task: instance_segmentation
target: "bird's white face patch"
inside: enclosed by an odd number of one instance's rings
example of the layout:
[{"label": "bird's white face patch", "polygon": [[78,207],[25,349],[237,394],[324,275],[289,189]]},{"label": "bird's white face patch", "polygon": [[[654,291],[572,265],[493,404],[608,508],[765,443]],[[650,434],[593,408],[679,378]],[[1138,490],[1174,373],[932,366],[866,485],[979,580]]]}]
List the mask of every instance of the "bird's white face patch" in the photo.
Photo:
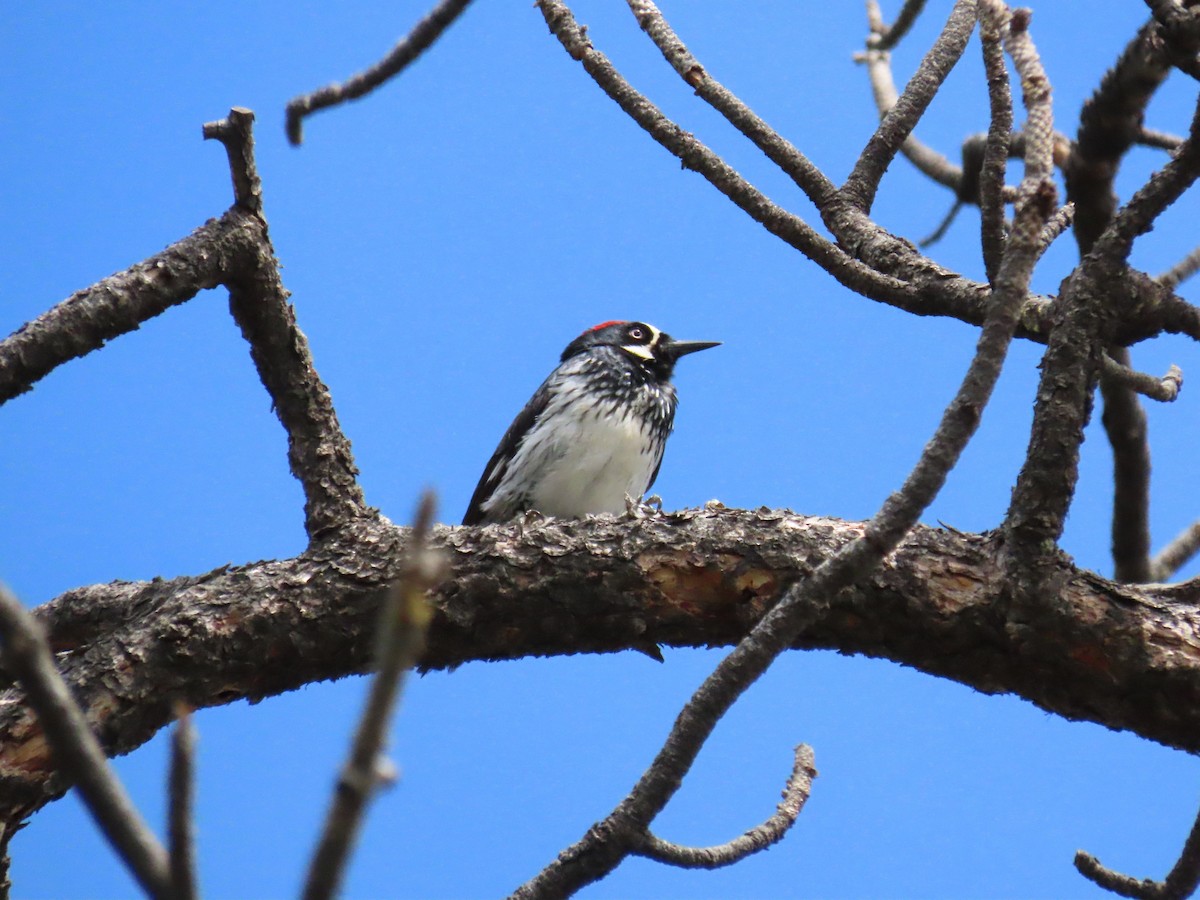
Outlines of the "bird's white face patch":
[{"label": "bird's white face patch", "polygon": [[661,339],[661,331],[653,326],[643,323],[639,327],[647,329],[649,340],[644,340],[623,345],[622,349],[632,355],[648,361],[655,361],[655,352]]}]

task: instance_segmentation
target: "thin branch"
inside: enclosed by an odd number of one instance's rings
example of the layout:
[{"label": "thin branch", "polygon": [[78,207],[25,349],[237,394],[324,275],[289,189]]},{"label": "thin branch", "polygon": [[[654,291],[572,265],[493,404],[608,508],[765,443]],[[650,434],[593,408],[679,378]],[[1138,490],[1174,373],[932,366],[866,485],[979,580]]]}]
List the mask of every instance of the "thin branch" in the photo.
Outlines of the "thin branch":
[{"label": "thin branch", "polygon": [[889,109],[856,161],[854,168],[841,190],[841,194],[854,206],[864,212],[869,212],[882,177],[928,107],[940,86],[963,53],[974,27],[976,16],[975,0],[957,0],[946,25],[897,100]]},{"label": "thin branch", "polygon": [[1183,142],[1184,138],[1177,135],[1142,127],[1135,137],[1135,142],[1140,145],[1174,152]]},{"label": "thin branch", "polygon": [[961,200],[956,199],[943,219],[930,234],[918,240],[918,246],[925,249],[941,241],[956,219],[964,204]]},{"label": "thin branch", "polygon": [[220,218],[212,220],[187,237],[124,271],[110,276],[60,302],[0,342],[0,404],[27,391],[58,366],[92,352],[118,336],[134,331],[144,322],[222,283],[230,258],[240,256],[260,235],[241,210],[232,210]]},{"label": "thin branch", "polygon": [[290,143],[298,147],[303,139],[303,120],[314,112],[364,96],[404,70],[432,45],[469,5],[472,0],[441,0],[382,60],[344,82],[331,84],[291,100],[286,107],[286,132]]},{"label": "thin branch", "polygon": [[1086,255],[1112,219],[1117,207],[1114,180],[1121,161],[1142,131],[1146,107],[1165,79],[1170,69],[1158,26],[1151,21],[1138,30],[1082,109],[1078,134],[1064,169],[1068,200],[1077,205],[1075,233],[1082,254]]},{"label": "thin branch", "polygon": [[[950,159],[910,134],[901,144],[900,151],[925,176],[953,191],[956,197],[960,196],[964,177],[963,169],[956,165]],[[870,46],[867,50],[856,53],[853,58],[855,62],[865,65],[878,114],[882,120],[896,104],[899,98],[890,63],[890,53]]]},{"label": "thin branch", "polygon": [[1151,230],[1156,219],[1200,178],[1200,101],[1198,101],[1186,140],[1167,163],[1150,178],[1114,216],[1112,221],[1094,245],[1101,255],[1113,260],[1126,260],[1131,250],[1135,239]]},{"label": "thin branch", "polygon": [[869,0],[868,5],[872,36],[871,44],[872,48],[884,51],[894,48],[908,32],[924,8],[925,0],[906,0],[894,23],[890,26],[883,23],[881,14],[875,0]]},{"label": "thin branch", "polygon": [[736,838],[723,844],[706,847],[693,847],[677,844],[660,839],[647,830],[632,852],[659,862],[680,867],[713,869],[732,865],[779,842],[795,823],[810,794],[813,780],[817,775],[812,747],[802,744],[795,749],[793,768],[782,794],[782,800],[773,816]]},{"label": "thin branch", "polygon": [[1149,479],[1151,464],[1146,415],[1136,398],[1138,394],[1163,402],[1172,402],[1177,397],[1183,381],[1182,371],[1173,364],[1161,379],[1131,369],[1129,349],[1118,347],[1101,356],[1101,388],[1105,402],[1102,422],[1113,450],[1114,464],[1114,481],[1112,547],[1116,580],[1135,583],[1155,580],[1153,563],[1150,557],[1151,538],[1149,520]]},{"label": "thin branch", "polygon": [[[584,29],[579,26],[569,8],[560,0],[539,0],[537,5],[552,32],[570,56],[581,63],[587,73],[610,98],[657,142],[680,160],[684,167],[697,172],[742,210],[769,231],[814,261],[842,284],[862,295],[919,314],[930,314],[938,298],[936,291],[926,291],[906,281],[883,274],[847,254],[841,247],[827,240],[801,219],[769,200],[708,147],[666,116],[617,72],[608,58],[593,47]],[[976,291],[963,291],[963,297]]]},{"label": "thin branch", "polygon": [[1113,455],[1113,487],[1111,543],[1115,579],[1127,583],[1149,582],[1151,575],[1151,537],[1149,515],[1151,462],[1147,417],[1138,397],[1136,376],[1141,375],[1132,369],[1129,350],[1124,347],[1114,347],[1100,356],[1101,368],[1100,390],[1104,401],[1102,421]]},{"label": "thin branch", "polygon": [[1175,575],[1200,549],[1200,521],[1196,521],[1184,530],[1161,551],[1153,560],[1151,570],[1153,581],[1165,582]]},{"label": "thin branch", "polygon": [[148,828],[108,764],[104,752],[80,708],[56,668],[41,627],[6,587],[0,584],[0,638],[5,668],[17,678],[60,767],[76,785],[91,815],[142,888],[153,898],[170,898],[172,886],[166,851]]},{"label": "thin branch", "polygon": [[1105,867],[1093,856],[1083,851],[1076,852],[1074,863],[1080,873],[1101,887],[1125,897],[1140,898],[1147,900],[1184,900],[1194,894],[1200,885],[1200,814],[1198,812],[1179,858],[1166,878],[1160,882],[1148,879],[1138,880]]},{"label": "thin branch", "polygon": [[[1003,257],[1006,235],[1005,208],[1005,181],[1013,127],[1012,97],[1008,74],[1003,55],[1003,33],[994,17],[984,17],[981,9],[980,33],[982,54],[988,87],[989,109],[989,127],[984,143],[981,163],[979,168],[978,199],[981,217],[980,229],[982,252],[989,282],[994,282]],[[965,169],[968,150],[964,141],[963,155]]]},{"label": "thin branch", "polygon": [[168,788],[168,825],[169,867],[174,900],[196,900],[199,896],[196,868],[193,802],[195,777],[194,768],[196,736],[191,714],[186,704],[178,703],[176,707],[177,719],[171,742],[171,752]]},{"label": "thin branch", "polygon": [[1134,370],[1116,357],[1106,354],[1101,359],[1102,374],[1106,378],[1111,379],[1149,398],[1162,402],[1173,402],[1177,397],[1183,383],[1183,375],[1178,366],[1172,364],[1165,375],[1160,378]]},{"label": "thin branch", "polygon": [[234,189],[235,205],[251,213],[262,215],[263,205],[261,180],[257,172],[255,159],[252,127],[255,117],[251,110],[234,106],[226,119],[205,123],[202,128],[203,138],[219,140],[226,148]]},{"label": "thin branch", "polygon": [[377,670],[347,760],[339,778],[320,841],[312,857],[303,895],[304,900],[327,900],[336,896],[365,814],[367,804],[380,784],[381,752],[403,684],[404,673],[413,666],[423,648],[425,635],[432,613],[425,596],[446,574],[444,557],[426,547],[433,520],[435,503],[433,492],[426,492],[420,503],[400,575],[390,589],[380,615],[374,661]]},{"label": "thin branch", "polygon": [[704,100],[720,113],[794,181],[817,207],[825,206],[836,191],[836,186],[800,151],[752,111],[737,97],[712,76],[689,51],[651,0],[627,0],[630,10],[664,57],[687,84]]},{"label": "thin branch", "polygon": [[1190,252],[1187,256],[1169,270],[1158,276],[1157,281],[1166,288],[1173,290],[1200,270],[1200,246]]},{"label": "thin branch", "polygon": [[1072,226],[1075,216],[1075,205],[1069,202],[1055,210],[1042,229],[1040,240],[1041,253],[1043,253]]}]

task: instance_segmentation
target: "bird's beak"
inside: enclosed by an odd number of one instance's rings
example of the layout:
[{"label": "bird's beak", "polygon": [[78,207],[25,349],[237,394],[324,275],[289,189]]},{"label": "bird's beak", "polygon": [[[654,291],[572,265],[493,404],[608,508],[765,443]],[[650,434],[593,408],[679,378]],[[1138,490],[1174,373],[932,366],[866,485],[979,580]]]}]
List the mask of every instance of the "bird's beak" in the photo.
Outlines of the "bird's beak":
[{"label": "bird's beak", "polygon": [[682,356],[703,350],[719,346],[722,342],[700,341],[679,341],[672,339],[666,346],[662,348],[672,359],[677,359]]}]

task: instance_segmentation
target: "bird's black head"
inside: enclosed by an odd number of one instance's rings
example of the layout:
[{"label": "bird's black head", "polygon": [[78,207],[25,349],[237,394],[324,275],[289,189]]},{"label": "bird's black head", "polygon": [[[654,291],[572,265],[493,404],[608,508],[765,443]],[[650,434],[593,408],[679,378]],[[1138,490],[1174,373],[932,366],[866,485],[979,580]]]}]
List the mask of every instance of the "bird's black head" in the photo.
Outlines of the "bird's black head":
[{"label": "bird's black head", "polygon": [[687,341],[677,341],[654,326],[641,322],[609,321],[590,328],[569,344],[561,355],[562,362],[597,347],[611,347],[620,351],[631,360],[653,374],[658,379],[664,381],[670,378],[676,361],[684,355],[717,346],[721,342]]}]

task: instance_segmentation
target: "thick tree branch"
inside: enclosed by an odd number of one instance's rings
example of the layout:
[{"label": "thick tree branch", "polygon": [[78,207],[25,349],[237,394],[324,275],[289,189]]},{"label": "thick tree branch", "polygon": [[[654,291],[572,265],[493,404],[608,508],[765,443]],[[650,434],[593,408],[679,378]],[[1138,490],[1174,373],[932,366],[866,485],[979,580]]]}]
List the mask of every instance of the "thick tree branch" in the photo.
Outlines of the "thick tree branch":
[{"label": "thick tree branch", "polygon": [[[480,529],[436,528],[432,543],[451,557],[451,578],[431,597],[435,612],[421,666],[447,669],[468,661],[621,650],[652,642],[674,647],[727,645],[743,637],[786,585],[809,575],[824,558],[863,531],[862,524],[776,513],[712,509],[638,519],[603,517],[580,522],[536,519]],[[1040,636],[993,604],[1004,575],[997,548],[985,537],[917,528],[872,577],[832,600],[829,613],[794,642],[795,647],[832,649],[883,657],[993,693],[1015,693],[1059,715],[1129,730],[1169,746],[1200,753],[1200,722],[1178,712],[1200,706],[1200,617],[1196,603],[1200,586],[1155,590],[1117,585],[1056,560],[1061,615],[1053,631]],[[93,722],[108,755],[134,750],[173,719],[176,697],[198,708],[273,695],[316,681],[362,672],[368,668],[380,595],[395,576],[406,531],[375,520],[360,520],[349,531],[317,544],[295,559],[220,569],[199,577],[90,586],[71,591],[35,611],[49,633],[65,677]],[[0,694],[0,819],[12,826],[22,815],[52,799],[69,785],[16,690]]]},{"label": "thick tree branch", "polygon": [[167,250],[64,301],[0,343],[0,402],[21,393],[62,363],[102,347],[107,340],[134,330],[143,322],[222,283],[229,288],[231,312],[251,347],[251,354],[277,415],[288,434],[290,468],[305,490],[306,529],[311,537],[358,517],[372,515],[363,498],[348,441],[341,430],[328,391],[314,369],[306,338],[296,324],[261,211],[261,192],[253,161],[252,114],[236,108],[228,119],[206,125],[205,132],[225,142],[233,171],[235,207]]},{"label": "thick tree branch", "polygon": [[[1159,27],[1152,21],[1141,28],[1083,108],[1077,138],[1064,169],[1068,200],[1076,205],[1075,235],[1082,255],[1088,254],[1116,214],[1115,176],[1126,153],[1142,135],[1145,108],[1170,70]],[[1151,461],[1146,416],[1136,393],[1128,384],[1107,376],[1099,381],[1104,405],[1102,421],[1113,455],[1114,484],[1110,541],[1117,579],[1139,583],[1149,579],[1151,537],[1149,527]],[[1131,365],[1127,348],[1117,345],[1110,347],[1107,355],[1124,367]]]},{"label": "thick tree branch", "polygon": [[201,291],[219,286],[238,260],[261,239],[263,223],[241,210],[233,208],[219,219],[214,219],[160,253],[72,295],[0,342],[0,404],[26,391],[60,365],[98,349],[112,339],[137,329],[142,323],[196,296]]}]

